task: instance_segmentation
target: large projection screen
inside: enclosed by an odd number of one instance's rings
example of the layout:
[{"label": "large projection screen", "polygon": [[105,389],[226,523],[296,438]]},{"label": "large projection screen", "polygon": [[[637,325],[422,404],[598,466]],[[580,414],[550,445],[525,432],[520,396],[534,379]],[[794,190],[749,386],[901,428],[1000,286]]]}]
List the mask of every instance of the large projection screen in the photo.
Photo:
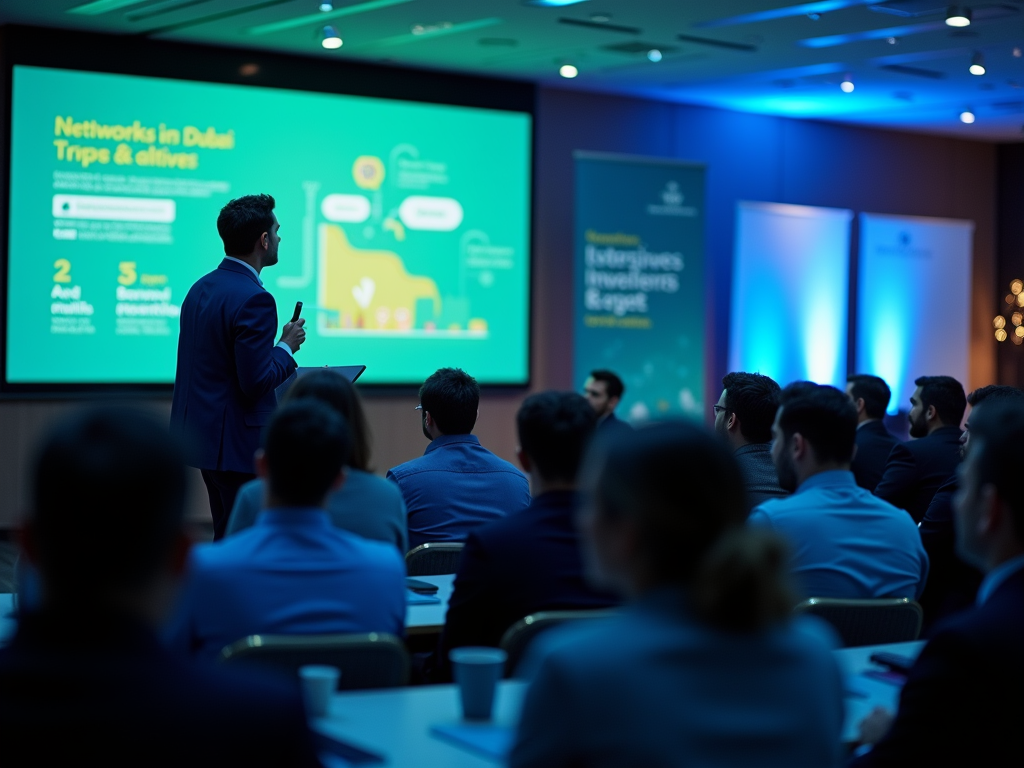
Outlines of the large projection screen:
[{"label": "large projection screen", "polygon": [[532,117],[527,113],[286,90],[20,66],[12,74],[5,383],[11,386],[168,384],[173,382],[179,307],[193,281],[219,264],[224,252],[215,227],[218,211],[230,198],[260,192],[275,196],[281,228],[280,264],[263,270],[262,279],[276,299],[281,325],[290,318],[296,301],[303,301],[308,337],[297,358],[303,366],[366,364],[363,383],[416,385],[440,366],[464,367],[485,384],[519,385],[528,381],[531,153]]}]

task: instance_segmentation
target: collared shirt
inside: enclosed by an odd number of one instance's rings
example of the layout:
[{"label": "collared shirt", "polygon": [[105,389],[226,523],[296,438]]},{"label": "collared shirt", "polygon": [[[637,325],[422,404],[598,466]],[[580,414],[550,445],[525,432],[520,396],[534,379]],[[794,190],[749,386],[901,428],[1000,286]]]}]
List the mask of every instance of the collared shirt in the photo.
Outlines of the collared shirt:
[{"label": "collared shirt", "polygon": [[[225,259],[239,264],[247,268],[255,277],[260,286],[263,287],[264,285],[259,273],[253,266],[242,260],[225,254]],[[290,346],[286,342],[282,341],[275,346],[282,347],[294,360],[294,354]]]},{"label": "collared shirt", "polygon": [[214,659],[230,643],[252,634],[306,634],[380,632],[404,636],[406,597],[404,562],[392,544],[370,541],[333,526],[327,513],[318,507],[264,510],[251,528],[215,543],[194,547],[180,611],[170,630],[170,640],[175,647]]},{"label": "collared shirt", "polygon": [[929,565],[916,525],[907,514],[856,485],[852,471],[836,470],[818,473],[805,480],[791,497],[766,502],[751,511],[749,524],[774,530],[788,541],[791,549],[794,575],[805,597],[826,597],[852,599],[895,597],[917,598],[924,589]]},{"label": "collared shirt", "polygon": [[485,449],[474,434],[440,435],[429,444],[423,456],[393,468],[387,474],[387,478],[398,484],[404,498],[408,512],[409,545],[412,549],[427,542],[463,541],[474,526],[526,509],[530,502],[528,479],[511,464]]},{"label": "collared shirt", "polygon": [[1024,568],[1024,555],[1020,555],[1003,563],[992,570],[986,575],[977,593],[976,605],[983,605],[989,598],[1004,582],[1018,571]]}]

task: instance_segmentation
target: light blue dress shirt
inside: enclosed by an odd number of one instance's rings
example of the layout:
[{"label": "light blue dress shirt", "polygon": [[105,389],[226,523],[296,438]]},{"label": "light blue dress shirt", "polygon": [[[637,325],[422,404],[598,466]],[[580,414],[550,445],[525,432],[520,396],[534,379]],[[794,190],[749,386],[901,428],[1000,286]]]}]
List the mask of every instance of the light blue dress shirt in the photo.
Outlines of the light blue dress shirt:
[{"label": "light blue dress shirt", "polygon": [[251,528],[216,543],[198,545],[193,550],[185,588],[178,614],[168,631],[172,646],[214,659],[225,646],[251,634],[310,634],[380,632],[403,636],[406,607],[405,566],[394,545],[370,541],[334,527],[325,510],[308,508],[288,508],[264,511]]},{"label": "light blue dress shirt", "polygon": [[749,517],[749,524],[775,531],[787,541],[791,549],[794,576],[804,596],[849,599],[867,599],[889,597],[919,598],[925,586],[929,564],[917,527],[910,515],[857,486],[852,471],[827,471],[811,476],[788,498],[768,501],[754,508]]}]

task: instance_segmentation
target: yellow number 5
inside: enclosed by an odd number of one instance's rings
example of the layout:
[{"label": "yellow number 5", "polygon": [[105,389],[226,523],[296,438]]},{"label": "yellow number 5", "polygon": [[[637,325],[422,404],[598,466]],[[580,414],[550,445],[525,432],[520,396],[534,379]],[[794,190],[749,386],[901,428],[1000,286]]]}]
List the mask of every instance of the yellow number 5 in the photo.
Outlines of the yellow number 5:
[{"label": "yellow number 5", "polygon": [[136,262],[119,262],[119,268],[120,274],[117,281],[124,286],[129,286],[136,282],[137,278]]},{"label": "yellow number 5", "polygon": [[54,282],[59,283],[69,283],[72,279],[70,274],[71,264],[69,260],[65,259],[59,259],[54,262],[54,267],[57,271],[53,278]]}]

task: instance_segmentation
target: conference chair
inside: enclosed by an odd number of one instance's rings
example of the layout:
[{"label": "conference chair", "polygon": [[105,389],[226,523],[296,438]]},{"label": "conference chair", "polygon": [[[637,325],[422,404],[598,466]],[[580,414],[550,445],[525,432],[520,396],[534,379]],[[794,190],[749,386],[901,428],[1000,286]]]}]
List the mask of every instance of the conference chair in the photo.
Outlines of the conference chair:
[{"label": "conference chair", "polygon": [[341,670],[338,690],[398,687],[409,683],[409,656],[401,639],[385,633],[363,634],[286,635],[251,635],[235,642],[221,650],[220,659],[221,663],[271,666],[297,674],[300,667],[311,664],[335,666]]},{"label": "conference chair", "polygon": [[428,543],[417,546],[406,554],[407,576],[428,576],[452,574],[456,573],[464,545],[460,542],[444,542],[442,543]]},{"label": "conference chair", "polygon": [[918,602],[905,598],[892,598],[857,600],[826,598],[811,598],[796,605],[795,611],[813,614],[829,622],[837,631],[845,647],[910,641],[917,640],[922,627],[923,611]]},{"label": "conference chair", "polygon": [[539,634],[552,628],[569,622],[573,622],[606,618],[614,615],[615,609],[597,609],[593,610],[571,610],[539,612],[527,616],[513,624],[504,634],[499,645],[507,654],[505,673],[506,677],[513,676],[529,645]]}]

